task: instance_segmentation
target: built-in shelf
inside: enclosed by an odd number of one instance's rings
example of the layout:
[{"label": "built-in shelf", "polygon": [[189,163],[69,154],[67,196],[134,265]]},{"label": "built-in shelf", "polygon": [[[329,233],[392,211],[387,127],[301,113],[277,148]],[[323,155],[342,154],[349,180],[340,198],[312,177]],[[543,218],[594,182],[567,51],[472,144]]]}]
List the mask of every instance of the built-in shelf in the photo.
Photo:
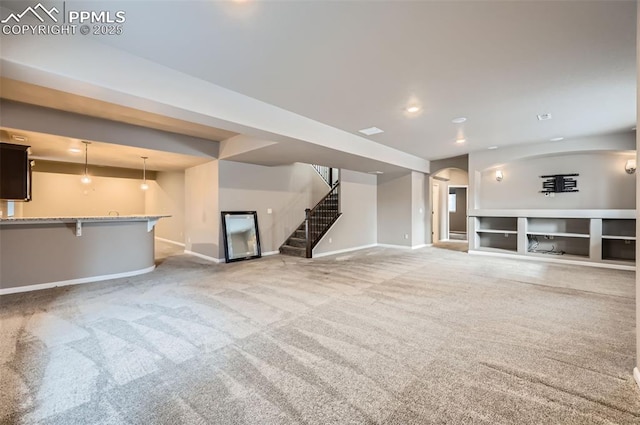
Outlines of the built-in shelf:
[{"label": "built-in shelf", "polygon": [[636,239],[634,210],[558,210],[556,217],[553,210],[471,210],[470,215],[470,252],[519,256],[535,260],[544,260],[552,262],[566,262],[629,270],[635,269],[635,249]]},{"label": "built-in shelf", "polygon": [[515,230],[510,230],[490,229],[480,229],[476,231],[480,233],[486,233],[505,234],[517,234],[517,231]]},{"label": "built-in shelf", "polygon": [[559,237],[580,238],[590,238],[590,234],[573,233],[569,233],[549,232],[527,232],[528,235],[539,236],[548,236]]},{"label": "built-in shelf", "polygon": [[606,235],[602,235],[602,239],[619,240],[624,240],[635,241],[637,237],[633,236],[624,236]]}]

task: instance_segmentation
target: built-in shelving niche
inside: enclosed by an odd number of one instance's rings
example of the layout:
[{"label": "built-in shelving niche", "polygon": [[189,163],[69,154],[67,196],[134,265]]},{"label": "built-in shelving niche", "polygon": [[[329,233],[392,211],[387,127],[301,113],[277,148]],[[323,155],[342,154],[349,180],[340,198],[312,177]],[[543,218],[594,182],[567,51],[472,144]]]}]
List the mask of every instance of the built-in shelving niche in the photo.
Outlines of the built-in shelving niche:
[{"label": "built-in shelving niche", "polygon": [[584,211],[564,211],[569,217],[532,216],[518,212],[512,216],[474,215],[475,234],[470,251],[483,251],[489,253],[520,255],[552,260],[570,260],[591,263],[600,263],[606,267],[629,269],[635,268],[636,220],[630,217],[626,210],[615,211],[611,210],[604,213],[610,215],[626,215],[627,217],[612,217],[602,218],[595,216],[587,217]]},{"label": "built-in shelving niche", "polygon": [[602,259],[606,261],[614,261],[634,263],[636,258],[635,252],[636,240],[636,231],[635,220],[627,219],[602,219]]}]

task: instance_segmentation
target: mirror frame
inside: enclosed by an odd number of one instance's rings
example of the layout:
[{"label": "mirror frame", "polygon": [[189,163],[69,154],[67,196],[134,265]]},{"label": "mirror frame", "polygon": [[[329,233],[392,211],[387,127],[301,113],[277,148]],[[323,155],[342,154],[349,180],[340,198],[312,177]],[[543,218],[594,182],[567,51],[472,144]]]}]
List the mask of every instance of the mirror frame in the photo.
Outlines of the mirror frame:
[{"label": "mirror frame", "polygon": [[[257,211],[221,211],[222,222],[222,226],[224,241],[225,262],[227,263],[246,260],[257,258],[261,258],[261,248],[258,224],[257,215]],[[253,215],[254,228],[256,236],[257,253],[258,254],[235,258],[229,258],[229,244],[227,232],[227,223],[226,219],[228,215],[232,216],[237,215]]]}]

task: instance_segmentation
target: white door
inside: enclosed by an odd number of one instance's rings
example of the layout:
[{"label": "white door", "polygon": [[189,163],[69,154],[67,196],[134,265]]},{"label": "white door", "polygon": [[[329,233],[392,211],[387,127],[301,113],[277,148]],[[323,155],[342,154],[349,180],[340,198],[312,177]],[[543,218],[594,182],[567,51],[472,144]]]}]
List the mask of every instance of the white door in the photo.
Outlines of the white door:
[{"label": "white door", "polygon": [[440,221],[439,217],[440,213],[439,205],[440,201],[440,189],[438,184],[435,184],[431,187],[433,188],[432,193],[432,243],[437,243],[440,239]]}]

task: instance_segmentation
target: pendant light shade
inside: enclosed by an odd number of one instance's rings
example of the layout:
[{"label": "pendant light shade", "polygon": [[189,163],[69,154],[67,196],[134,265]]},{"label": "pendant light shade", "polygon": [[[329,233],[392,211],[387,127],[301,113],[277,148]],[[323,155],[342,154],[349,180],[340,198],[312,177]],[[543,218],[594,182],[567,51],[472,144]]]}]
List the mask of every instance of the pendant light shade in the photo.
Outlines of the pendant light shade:
[{"label": "pendant light shade", "polygon": [[147,190],[149,187],[146,180],[146,160],[149,158],[147,157],[141,157],[143,160],[143,181],[140,187],[143,190]]},{"label": "pendant light shade", "polygon": [[85,141],[81,142],[85,144],[85,162],[84,173],[82,177],[81,178],[81,182],[84,184],[90,184],[92,180],[91,179],[88,173],[88,146],[90,142]]}]

